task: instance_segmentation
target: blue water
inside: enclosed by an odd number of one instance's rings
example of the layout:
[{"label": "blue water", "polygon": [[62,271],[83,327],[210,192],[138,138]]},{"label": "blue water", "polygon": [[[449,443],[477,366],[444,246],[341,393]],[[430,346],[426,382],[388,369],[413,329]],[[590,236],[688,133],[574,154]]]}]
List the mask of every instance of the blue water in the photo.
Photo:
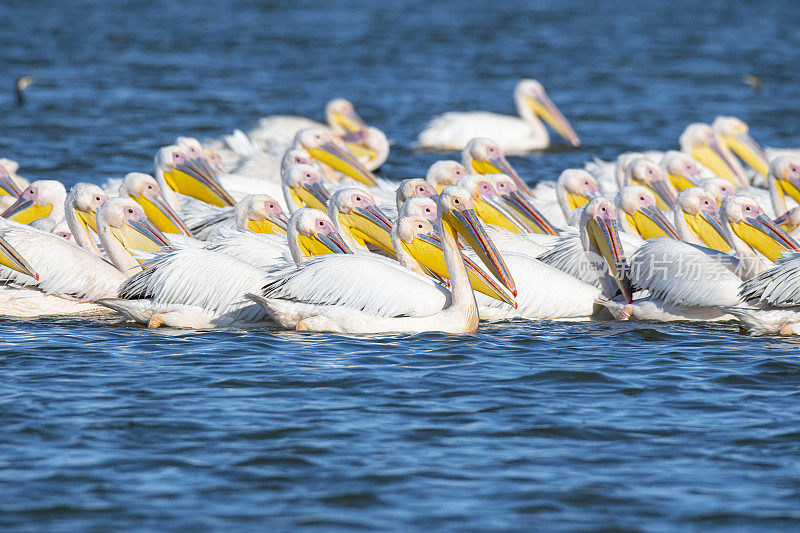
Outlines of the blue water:
[{"label": "blue water", "polygon": [[[378,529],[383,530],[710,530],[797,529],[800,525],[800,366],[795,339],[743,337],[736,325],[517,322],[482,326],[475,335],[348,337],[253,331],[194,332],[139,329],[107,318],[0,322],[0,529],[25,531]],[[217,136],[273,113],[296,113],[320,119],[327,98],[343,95],[396,142],[381,175],[394,178],[418,176],[440,155],[414,153],[409,145],[431,115],[448,110],[485,109],[512,114],[511,90],[520,76],[540,78],[581,137],[583,147],[571,150],[559,139],[548,152],[511,160],[529,180],[549,179],[595,155],[610,158],[622,150],[672,147],[686,123],[732,113],[749,122],[753,136],[767,146],[799,146],[800,10],[794,2],[476,2],[202,2],[1,0],[0,90],[0,156],[18,159],[27,177],[97,182],[132,171],[150,171],[155,150],[180,135]],[[25,107],[16,108],[10,86],[22,73],[36,76]],[[741,82],[745,73],[763,80],[760,94]]]}]

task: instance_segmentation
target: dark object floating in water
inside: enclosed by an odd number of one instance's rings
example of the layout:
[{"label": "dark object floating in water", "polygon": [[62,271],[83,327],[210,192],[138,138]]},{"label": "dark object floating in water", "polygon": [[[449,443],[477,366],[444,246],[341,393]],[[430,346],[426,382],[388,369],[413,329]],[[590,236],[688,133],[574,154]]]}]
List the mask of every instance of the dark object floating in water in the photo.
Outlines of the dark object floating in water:
[{"label": "dark object floating in water", "polygon": [[30,85],[35,81],[33,77],[26,75],[16,78],[15,85],[15,89],[17,101],[18,105],[22,106],[25,102],[23,91]]}]

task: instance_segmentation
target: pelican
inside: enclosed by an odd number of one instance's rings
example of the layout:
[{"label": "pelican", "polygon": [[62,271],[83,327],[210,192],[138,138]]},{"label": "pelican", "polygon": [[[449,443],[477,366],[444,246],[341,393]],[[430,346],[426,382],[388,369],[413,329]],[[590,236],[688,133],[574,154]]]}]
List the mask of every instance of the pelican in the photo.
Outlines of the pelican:
[{"label": "pelican", "polygon": [[644,158],[636,158],[628,162],[625,174],[625,185],[636,185],[643,186],[650,190],[655,197],[656,203],[659,209],[667,210],[671,210],[677,194],[676,190],[665,176],[660,167],[648,159]]},{"label": "pelican", "polygon": [[694,245],[705,246],[718,251],[729,251],[730,245],[727,240],[719,218],[719,208],[713,195],[701,187],[691,187],[680,192],[676,200],[674,214],[675,229],[680,240]]},{"label": "pelican", "polygon": [[434,117],[417,138],[415,146],[422,149],[441,150],[462,150],[472,138],[487,135],[498,141],[503,150],[518,152],[546,149],[550,144],[550,137],[540,118],[544,119],[557,132],[574,146],[580,146],[579,139],[568,122],[548,97],[543,87],[537,80],[523,79],[517,85],[514,92],[514,99],[519,117],[508,116],[485,112],[450,112]]},{"label": "pelican", "polygon": [[53,228],[50,233],[51,233],[68,241],[74,243],[75,241],[72,234],[66,221],[62,221]]},{"label": "pelican", "polygon": [[507,160],[503,151],[497,143],[493,139],[477,137],[470,140],[462,151],[462,162],[464,167],[470,172],[481,174],[505,174],[511,177],[515,182],[519,190],[532,198],[534,194]]},{"label": "pelican", "polygon": [[659,163],[662,172],[669,180],[675,190],[680,191],[688,188],[697,186],[703,178],[703,173],[695,160],[687,154],[677,151],[671,150],[664,153]]},{"label": "pelican", "polygon": [[749,134],[749,127],[745,122],[735,117],[725,116],[719,116],[712,122],[712,128],[722,144],[734,153],[758,173],[765,177],[769,169],[769,159],[764,151],[752,138]]},{"label": "pelican", "polygon": [[[213,249],[191,248],[186,247],[162,252],[148,263],[148,268],[130,279],[120,288],[118,297],[103,299],[99,303],[116,311],[128,319],[155,327],[162,325],[181,328],[250,327],[269,324],[267,313],[244,296],[248,293],[257,292],[271,280],[271,273],[263,268]],[[289,218],[287,237],[292,258],[300,265],[313,254],[352,253],[336,231],[331,220],[322,211],[302,207]],[[285,266],[290,263],[284,261],[271,266]],[[266,236],[251,234],[257,239]]]},{"label": "pelican", "polygon": [[277,200],[266,194],[250,194],[238,201],[232,212],[225,212],[192,228],[196,236],[205,240],[216,240],[227,235],[233,230],[270,234],[285,234],[288,220]]},{"label": "pelican", "polygon": [[74,240],[80,247],[98,256],[102,256],[94,236],[98,233],[96,217],[97,209],[109,198],[97,184],[79,183],[72,187],[65,202],[65,219]]},{"label": "pelican", "polygon": [[426,180],[435,187],[437,192],[441,192],[444,187],[451,185],[455,185],[459,179],[468,173],[467,169],[463,165],[457,161],[451,160],[442,160],[434,163],[430,166],[426,174]]},{"label": "pelican", "polygon": [[619,223],[621,227],[625,232],[636,235],[646,239],[662,236],[678,239],[678,234],[672,225],[658,208],[656,199],[649,189],[641,186],[626,186],[619,190],[615,198],[615,205]]},{"label": "pelican", "polygon": [[412,178],[401,181],[397,188],[395,199],[395,204],[398,213],[405,202],[411,198],[429,198],[435,201],[438,196],[438,191],[430,182],[419,178]]},{"label": "pelican", "polygon": [[327,210],[327,204],[330,199],[330,194],[323,184],[322,178],[318,169],[310,165],[300,164],[294,164],[286,167],[282,170],[282,182],[283,194],[290,213],[292,213],[299,208],[305,206],[318,209],[323,211]]},{"label": "pelican", "polygon": [[604,161],[596,157],[584,164],[584,169],[594,177],[603,192],[610,195],[614,194],[617,190],[625,185],[626,170],[629,163],[636,158],[644,158],[654,162],[660,158],[661,154],[657,152],[626,152],[618,155],[615,161]]},{"label": "pelican", "polygon": [[792,335],[800,334],[800,253],[791,252],[786,254],[773,266],[741,284],[740,298],[752,307],[736,307],[725,309],[740,321],[745,330],[752,335],[767,335],[771,334]]},{"label": "pelican", "polygon": [[681,151],[691,156],[713,172],[717,176],[725,178],[737,187],[746,187],[748,183],[743,168],[730,152],[727,147],[722,144],[713,130],[709,125],[702,123],[693,123],[686,127],[679,139]]},{"label": "pelican", "polygon": [[739,288],[742,280],[747,280],[760,272],[787,250],[800,250],[799,246],[769,218],[753,199],[739,194],[723,200],[720,219],[726,240],[733,248],[733,255],[707,248],[669,239],[656,239],[648,242],[638,249],[631,260],[631,278],[635,286],[649,291],[649,296],[641,306],[630,302],[622,308],[609,306],[611,313],[621,319],[636,318],[668,321],[685,319],[708,320],[723,320],[728,318],[728,312],[719,308],[740,305]]},{"label": "pelican", "polygon": [[438,331],[454,333],[467,333],[475,331],[479,320],[477,306],[464,261],[455,238],[460,234],[478,254],[487,267],[511,291],[514,285],[501,258],[487,237],[473,209],[472,199],[467,191],[450,185],[439,195],[436,228],[442,242],[451,287],[449,291],[427,278],[386,259],[369,256],[338,256],[310,261],[278,276],[251,297],[265,308],[274,321],[284,328],[351,333]]},{"label": "pelican", "polygon": [[158,184],[152,176],[142,173],[134,172],[126,175],[120,187],[120,196],[132,198],[141,205],[147,216],[162,232],[185,235],[189,237],[193,237],[192,233],[181,218],[169,204],[164,197]]},{"label": "pelican", "polygon": [[349,132],[341,136],[340,139],[345,144],[348,149],[368,170],[373,171],[379,168],[387,160],[390,150],[390,144],[385,134],[380,130],[374,127],[368,126],[363,129],[356,132]]},{"label": "pelican", "polygon": [[703,178],[699,183],[699,186],[713,195],[718,205],[721,205],[722,200],[725,198],[736,194],[736,188],[726,179],[717,177]]},{"label": "pelican", "polygon": [[378,248],[386,253],[394,255],[391,239],[392,224],[388,217],[375,203],[374,199],[363,189],[356,187],[352,187],[339,190],[331,196],[327,209],[328,216],[332,221],[336,229],[342,236],[350,249],[357,252],[368,250],[367,244]]},{"label": "pelican", "polygon": [[114,295],[121,284],[139,265],[125,246],[135,245],[136,249],[147,251],[159,250],[167,241],[146,218],[141,208],[132,199],[113,198],[106,201],[98,211],[97,223],[103,245],[113,265],[97,255],[53,234],[6,219],[0,220],[0,237],[13,245],[36,273],[38,278],[4,269],[1,275],[11,283],[0,290],[0,313],[9,316],[24,316],[63,315],[104,312],[103,308],[91,302]]},{"label": "pelican", "polygon": [[49,232],[60,222],[64,219],[64,204],[66,197],[66,190],[61,182],[53,180],[38,180],[31,183],[22,193],[15,203],[0,215],[1,217],[23,224],[30,224],[34,227]]},{"label": "pelican", "polygon": [[154,164],[157,184],[171,207],[179,212],[181,209],[176,193],[219,207],[231,206],[235,204],[235,200],[225,189],[218,180],[217,173],[205,159],[200,156],[192,157],[183,149],[175,144],[161,148],[156,154]]},{"label": "pelican", "polygon": [[294,141],[293,148],[305,150],[312,159],[358,182],[374,188],[378,183],[375,177],[354,155],[334,141],[332,137],[321,128],[307,128],[297,132]]},{"label": "pelican", "polygon": [[[576,209],[586,205],[593,198],[600,195],[598,183],[590,173],[582,169],[566,169],[559,176],[555,183],[548,181],[539,182],[534,190],[537,199],[533,203],[554,226],[563,227],[568,225]],[[555,198],[545,199],[547,197],[552,197],[552,188],[555,192]],[[499,191],[500,186],[496,185]]]},{"label": "pelican", "polygon": [[18,165],[15,161],[6,159],[0,159],[0,195],[8,195],[15,198],[21,196],[22,190],[28,186],[28,181],[15,176]]},{"label": "pelican", "polygon": [[795,207],[788,209],[786,196],[800,203],[800,156],[778,156],[772,162],[767,173],[767,184],[770,197],[777,223],[794,237],[800,234],[798,223],[800,223],[800,207]]}]

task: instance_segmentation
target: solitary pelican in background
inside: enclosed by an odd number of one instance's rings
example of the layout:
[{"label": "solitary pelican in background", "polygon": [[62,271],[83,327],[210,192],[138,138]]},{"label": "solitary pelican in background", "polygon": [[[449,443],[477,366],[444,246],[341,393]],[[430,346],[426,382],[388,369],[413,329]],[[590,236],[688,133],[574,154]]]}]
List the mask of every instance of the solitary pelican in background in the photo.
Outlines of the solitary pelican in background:
[{"label": "solitary pelican in background", "polygon": [[462,150],[470,140],[476,137],[489,137],[498,142],[502,149],[511,152],[522,152],[545,149],[550,146],[550,136],[539,118],[543,119],[574,146],[580,146],[580,141],[567,120],[547,96],[543,87],[538,81],[531,79],[523,79],[517,85],[514,92],[514,98],[519,117],[508,116],[487,112],[449,112],[435,117],[419,135],[416,142],[417,148],[435,150]]}]

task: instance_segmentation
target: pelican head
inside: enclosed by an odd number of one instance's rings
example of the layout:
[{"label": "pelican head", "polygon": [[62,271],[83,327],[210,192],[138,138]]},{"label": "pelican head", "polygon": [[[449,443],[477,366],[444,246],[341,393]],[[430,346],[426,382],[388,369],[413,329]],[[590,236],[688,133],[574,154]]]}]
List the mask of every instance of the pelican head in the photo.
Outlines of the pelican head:
[{"label": "pelican head", "polygon": [[440,192],[445,186],[451,185],[455,185],[459,179],[468,173],[465,167],[459,162],[452,160],[442,160],[434,163],[429,167],[425,179],[436,188],[436,192]]},{"label": "pelican head", "polygon": [[678,239],[678,235],[675,229],[658,208],[655,197],[647,188],[640,186],[626,186],[619,190],[615,198],[616,211],[620,225],[626,232],[638,235],[645,239],[662,236]]},{"label": "pelican head", "polygon": [[436,201],[430,198],[424,198],[414,197],[406,200],[398,211],[398,219],[410,217],[425,219],[432,223],[437,219]]},{"label": "pelican head", "polygon": [[489,271],[516,297],[517,291],[510,272],[495,246],[487,234],[480,220],[475,212],[471,195],[467,190],[456,186],[448,186],[440,193],[437,205],[438,216],[436,226],[443,239],[451,239],[452,246],[457,250],[457,236],[460,235],[479,257]]},{"label": "pelican head", "polygon": [[745,187],[747,183],[741,166],[734,160],[732,155],[719,141],[715,133],[709,125],[702,123],[693,123],[688,126],[681,135],[679,139],[681,151],[691,156],[719,176],[729,180],[735,187]]},{"label": "pelican head", "polygon": [[31,266],[12,245],[1,236],[0,237],[0,264],[8,268],[31,277],[38,281],[39,277],[35,270]]},{"label": "pelican head", "polygon": [[89,232],[88,228],[97,233],[97,225],[96,216],[97,210],[108,197],[102,189],[96,185],[85,183],[78,183],[71,188],[65,202],[65,218],[74,239],[82,248],[101,256],[100,252]]},{"label": "pelican head", "polygon": [[782,199],[786,194],[799,203],[800,203],[800,158],[793,156],[780,156],[775,158],[769,166],[768,179],[768,183],[771,193],[779,195],[785,210],[785,200]]},{"label": "pelican head", "polygon": [[649,159],[644,153],[638,152],[625,152],[618,156],[615,163],[614,175],[618,188],[621,188],[626,185],[626,178],[628,165],[635,159],[640,158]]},{"label": "pelican head", "polygon": [[316,167],[304,164],[292,164],[282,169],[282,186],[287,204],[291,211],[304,206],[326,211],[330,195],[324,186],[320,172]]},{"label": "pelican head", "polygon": [[469,192],[473,202],[474,210],[484,223],[501,227],[516,233],[526,232],[526,227],[501,199],[487,175],[475,174],[468,174],[457,181],[457,186]]},{"label": "pelican head", "polygon": [[327,102],[325,109],[326,120],[328,124],[334,131],[338,135],[357,132],[366,128],[367,126],[366,122],[355,112],[353,104],[349,101],[343,98],[334,98]]},{"label": "pelican head", "polygon": [[560,175],[557,181],[556,190],[559,203],[566,218],[568,219],[573,210],[586,204],[593,198],[600,194],[599,188],[597,183],[590,173],[582,169],[566,169]]},{"label": "pelican head", "polygon": [[701,173],[700,169],[693,158],[682,152],[672,150],[666,152],[662,157],[659,165],[662,171],[668,178],[670,182],[678,192],[687,188],[694,187],[698,185],[701,178]]},{"label": "pelican head", "polygon": [[155,167],[156,177],[163,178],[165,184],[173,191],[219,207],[233,206],[235,201],[218,181],[217,173],[203,156],[196,153],[190,153],[176,144],[160,148],[155,158]]},{"label": "pelican head", "polygon": [[398,187],[396,193],[396,203],[398,212],[407,199],[412,198],[430,198],[435,201],[438,197],[437,190],[428,181],[417,178],[403,180]]},{"label": "pelican head", "polygon": [[3,165],[3,161],[0,161],[0,195],[7,195],[17,198],[23,193],[14,180],[12,175],[16,170],[10,170]]},{"label": "pelican head", "polygon": [[719,216],[719,208],[715,197],[709,192],[699,187],[690,187],[680,192],[674,206],[675,224],[680,240],[722,251],[728,251],[732,247],[727,241]]},{"label": "pelican head", "polygon": [[626,184],[643,186],[650,190],[655,196],[657,206],[661,209],[667,210],[671,209],[677,195],[676,191],[672,185],[666,178],[658,165],[648,159],[642,158],[636,158],[629,163],[626,170]]},{"label": "pelican head", "polygon": [[499,196],[502,204],[510,210],[517,220],[522,222],[524,231],[529,231],[534,233],[556,235],[558,231],[533,204],[529,197],[519,192],[516,183],[510,176],[503,174],[488,174],[483,176],[483,180],[489,182]]},{"label": "pelican head", "polygon": [[179,234],[183,234],[191,237],[192,233],[182,219],[169,204],[162,194],[160,187],[154,178],[147,174],[134,172],[126,175],[120,187],[120,196],[131,198],[141,205],[147,216],[162,232]]},{"label": "pelican head", "polygon": [[346,133],[340,137],[349,151],[361,161],[367,169],[373,170],[381,166],[387,160],[390,149],[390,145],[389,141],[384,133],[375,127],[368,126],[356,132]]},{"label": "pelican head", "polygon": [[[595,197],[582,210],[580,224],[581,241],[584,249],[589,255],[590,262],[600,278],[605,292],[616,292],[617,287],[629,304],[632,300],[633,292],[629,276],[627,264],[619,235],[619,225],[615,208],[611,201],[602,197]],[[600,257],[604,260],[605,265],[595,259]],[[609,271],[613,282],[608,278]]]},{"label": "pelican head", "polygon": [[375,177],[353,154],[336,142],[324,129],[316,127],[299,130],[294,138],[294,148],[305,150],[311,158],[325,164],[359,182],[369,186],[374,186],[378,183]]},{"label": "pelican head", "polygon": [[743,242],[751,248],[756,250],[771,261],[775,262],[786,250],[796,250],[800,249],[797,243],[771,219],[767,215],[754,199],[745,195],[733,195],[722,200],[721,217],[728,241],[735,246],[737,242]]},{"label": "pelican head", "polygon": [[106,200],[97,211],[97,220],[98,234],[105,250],[111,260],[123,272],[142,270],[140,264],[145,261],[133,258],[134,251],[155,252],[172,247],[171,243],[147,217],[142,207],[131,198],[113,197]]},{"label": "pelican head", "polygon": [[763,176],[766,176],[769,168],[769,161],[763,149],[753,140],[749,134],[749,128],[747,124],[739,118],[728,116],[718,116],[712,124],[712,128],[721,143],[731,150],[750,166]]},{"label": "pelican head", "polygon": [[394,253],[391,241],[391,222],[384,212],[376,205],[372,196],[362,189],[354,186],[336,191],[332,196],[328,204],[328,215],[339,231],[352,237],[359,245],[364,246],[368,243],[378,247],[389,253]]},{"label": "pelican head", "polygon": [[64,207],[66,196],[66,190],[61,182],[54,180],[38,180],[31,183],[22,193],[15,203],[0,216],[24,224],[28,224],[40,220],[46,220],[50,222],[49,227],[41,228],[49,231],[64,218]]},{"label": "pelican head", "polygon": [[715,198],[718,204],[721,204],[722,200],[726,197],[736,194],[736,188],[726,179],[718,177],[712,177],[708,178],[705,178],[700,181],[699,186],[712,194]]},{"label": "pelican head", "polygon": [[58,224],[52,229],[51,233],[68,241],[69,242],[75,242],[74,237],[69,227],[66,222],[67,221],[63,221]]},{"label": "pelican head", "polygon": [[295,164],[304,164],[314,166],[314,163],[312,159],[305,150],[299,149],[290,149],[285,152],[281,162],[281,170]]},{"label": "pelican head", "polygon": [[[517,83],[515,90],[515,101],[518,102],[518,106],[524,103],[528,110],[548,123],[560,135],[574,146],[580,146],[580,140],[565,117],[552,102],[547,95],[544,88],[540,82],[532,79],[524,79]],[[525,107],[517,110],[523,117],[527,115]]]},{"label": "pelican head", "polygon": [[327,215],[319,210],[310,208],[300,208],[293,213],[289,220],[287,230],[287,236],[294,261],[299,264],[305,261],[312,256],[339,253],[353,254],[351,250],[336,230],[335,226]]},{"label": "pelican head", "polygon": [[286,234],[288,220],[279,203],[269,195],[263,194],[253,194],[243,197],[235,206],[235,216],[238,229],[243,231],[248,230],[258,233],[279,234]]},{"label": "pelican head", "polygon": [[517,185],[518,189],[529,196],[533,197],[533,193],[510,164],[507,160],[503,151],[497,143],[491,139],[478,137],[471,139],[462,151],[462,162],[467,171],[479,174],[506,174],[512,177]]}]

